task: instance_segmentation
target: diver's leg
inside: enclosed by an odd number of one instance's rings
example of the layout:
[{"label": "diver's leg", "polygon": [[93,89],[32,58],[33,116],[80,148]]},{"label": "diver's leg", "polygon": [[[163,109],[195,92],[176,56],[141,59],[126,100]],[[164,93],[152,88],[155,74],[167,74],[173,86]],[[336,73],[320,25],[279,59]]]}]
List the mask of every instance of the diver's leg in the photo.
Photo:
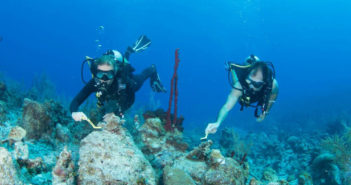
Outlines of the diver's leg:
[{"label": "diver's leg", "polygon": [[150,78],[151,88],[152,86],[153,91],[160,92],[165,92],[165,90],[160,81],[155,65],[153,65],[149,67],[145,69],[144,69],[142,73],[137,75],[133,75],[133,79],[135,83],[133,88],[134,92],[138,91],[146,80],[149,78]]},{"label": "diver's leg", "polygon": [[132,76],[134,77],[132,77],[134,81],[133,90],[135,92],[139,90],[145,81],[156,73],[156,69],[154,65],[151,66],[143,70],[140,74],[134,75]]}]

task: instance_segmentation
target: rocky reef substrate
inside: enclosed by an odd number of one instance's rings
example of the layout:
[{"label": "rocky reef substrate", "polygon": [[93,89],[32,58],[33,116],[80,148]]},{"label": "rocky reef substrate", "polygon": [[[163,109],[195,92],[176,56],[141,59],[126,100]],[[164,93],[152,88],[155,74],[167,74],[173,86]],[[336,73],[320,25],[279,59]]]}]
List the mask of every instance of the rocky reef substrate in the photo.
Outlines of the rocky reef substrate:
[{"label": "rocky reef substrate", "polygon": [[[173,185],[257,185],[261,184],[298,185],[333,185],[350,184],[351,164],[351,137],[350,120],[346,119],[336,122],[339,124],[329,128],[333,133],[294,134],[281,131],[269,132],[240,133],[230,128],[224,128],[212,140],[200,141],[193,141],[183,134],[182,119],[172,131],[165,131],[165,113],[161,110],[145,112],[142,122],[135,117],[134,121],[122,119],[112,114],[105,115],[103,120],[97,123],[102,129],[92,129],[87,122],[76,123],[72,121],[64,105],[50,98],[40,99],[33,93],[18,93],[3,82],[0,85],[0,184],[8,185],[27,184],[54,184],[59,185],[92,184]],[[200,138],[202,133],[198,131],[193,133],[191,138]]]}]

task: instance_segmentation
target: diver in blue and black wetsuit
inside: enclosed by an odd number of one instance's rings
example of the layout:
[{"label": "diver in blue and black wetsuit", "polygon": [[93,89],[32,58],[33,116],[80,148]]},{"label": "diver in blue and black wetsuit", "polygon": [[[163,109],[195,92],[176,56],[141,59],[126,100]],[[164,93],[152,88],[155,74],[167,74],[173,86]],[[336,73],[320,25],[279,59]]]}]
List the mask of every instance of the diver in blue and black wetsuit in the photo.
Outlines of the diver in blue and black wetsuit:
[{"label": "diver in blue and black wetsuit", "polygon": [[[135,43],[134,47],[129,47],[123,56],[121,53],[115,50],[110,50],[99,58],[96,59],[86,58],[90,65],[90,69],[93,75],[93,77],[78,94],[71,103],[70,110],[72,113],[72,118],[76,121],[81,121],[87,116],[82,112],[78,112],[79,107],[87,98],[91,94],[95,92],[98,102],[98,106],[101,107],[107,102],[113,102],[113,108],[112,112],[117,115],[123,114],[126,110],[130,108],[134,102],[135,98],[135,92],[139,90],[146,79],[150,78],[151,88],[156,92],[165,92],[165,89],[161,83],[159,76],[154,65],[146,69],[140,74],[137,75],[133,74],[134,69],[128,62],[130,54],[144,50],[151,44],[150,40],[145,36],[141,36],[139,40]],[[107,113],[112,113],[110,112],[104,112]]]}]

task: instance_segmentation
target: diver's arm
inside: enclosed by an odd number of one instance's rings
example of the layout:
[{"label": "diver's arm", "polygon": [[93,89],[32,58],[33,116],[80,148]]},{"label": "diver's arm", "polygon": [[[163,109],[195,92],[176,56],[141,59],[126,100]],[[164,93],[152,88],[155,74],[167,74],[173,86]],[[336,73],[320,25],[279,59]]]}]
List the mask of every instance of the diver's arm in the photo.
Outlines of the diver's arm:
[{"label": "diver's arm", "polygon": [[277,98],[279,91],[279,87],[277,82],[274,78],[273,82],[271,96],[270,94],[269,100],[266,111],[265,110],[266,114],[268,114],[270,110],[275,102],[275,101]]},{"label": "diver's arm", "polygon": [[241,89],[241,85],[238,83],[234,85],[236,86],[234,87],[239,88],[237,89],[233,89],[229,95],[226,102],[221,109],[218,115],[217,121],[214,123],[209,123],[206,128],[205,131],[206,135],[205,138],[207,138],[208,134],[212,134],[216,133],[218,128],[222,122],[223,122],[227,115],[230,110],[234,107],[237,102],[239,98],[242,94],[243,93],[239,90],[238,89]]},{"label": "diver's arm", "polygon": [[80,105],[87,99],[90,94],[96,91],[96,89],[94,85],[94,81],[93,79],[89,81],[84,87],[77,95],[72,101],[70,105],[70,109],[71,113],[77,112],[79,108]]},{"label": "diver's arm", "polygon": [[218,115],[217,121],[215,122],[219,125],[218,126],[223,122],[227,115],[230,110],[234,107],[237,102],[237,101],[242,94],[242,92],[236,89],[233,89],[229,95],[226,102],[221,109]]}]

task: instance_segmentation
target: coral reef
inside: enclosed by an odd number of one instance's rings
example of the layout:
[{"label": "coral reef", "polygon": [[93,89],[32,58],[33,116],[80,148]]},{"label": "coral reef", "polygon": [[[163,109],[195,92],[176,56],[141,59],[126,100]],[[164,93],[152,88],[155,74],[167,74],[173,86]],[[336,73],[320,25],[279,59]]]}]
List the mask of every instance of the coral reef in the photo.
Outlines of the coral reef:
[{"label": "coral reef", "polygon": [[[113,114],[102,116],[93,103],[88,103],[82,107],[84,111],[102,129],[94,130],[86,121],[78,123],[73,122],[68,112],[66,105],[53,96],[53,92],[49,82],[45,80],[37,80],[29,91],[22,90],[20,86],[5,82],[0,82],[0,184],[123,184],[141,184],[190,185],[211,184],[222,185],[233,184],[237,185],[244,184],[256,185],[260,184],[299,185],[322,185],[351,184],[351,153],[351,132],[348,114],[325,121],[325,127],[313,132],[305,127],[293,132],[281,130],[273,124],[265,124],[251,132],[237,128],[225,128],[217,135],[212,136],[210,140],[201,143],[198,128],[184,130],[182,123],[184,118],[180,117],[176,118],[171,114],[171,131],[167,130],[167,112],[161,109],[154,111],[143,111],[139,109],[132,110],[133,114],[126,114],[125,118],[121,119]],[[48,87],[49,91],[44,91],[45,96],[41,96],[39,89],[44,89]],[[317,124],[317,120],[310,120],[307,125]],[[299,126],[305,126],[303,121]],[[322,130],[328,132],[318,132]]]}]

